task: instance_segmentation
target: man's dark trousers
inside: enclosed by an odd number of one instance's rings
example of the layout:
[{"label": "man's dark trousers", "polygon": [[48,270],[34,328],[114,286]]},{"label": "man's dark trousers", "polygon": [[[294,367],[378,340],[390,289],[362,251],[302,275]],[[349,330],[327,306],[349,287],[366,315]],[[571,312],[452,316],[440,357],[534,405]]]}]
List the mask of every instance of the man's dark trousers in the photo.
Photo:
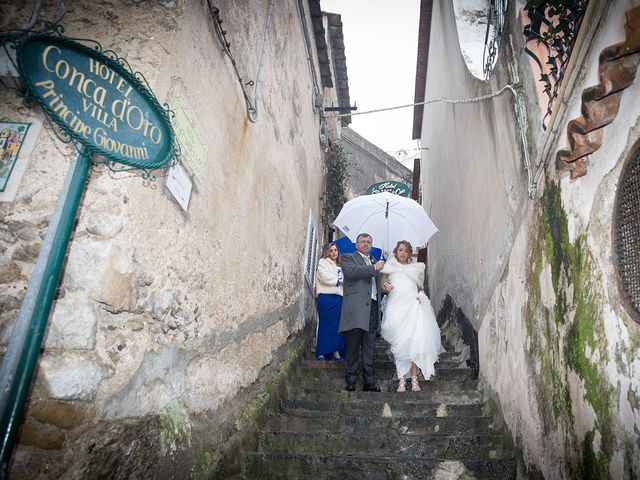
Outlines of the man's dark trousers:
[{"label": "man's dark trousers", "polygon": [[346,383],[349,385],[357,383],[357,372],[360,346],[362,349],[362,359],[364,384],[374,385],[374,351],[378,328],[377,321],[378,317],[377,302],[372,299],[371,304],[369,326],[369,332],[356,328],[345,332],[347,343],[347,347],[345,363],[346,373]]}]

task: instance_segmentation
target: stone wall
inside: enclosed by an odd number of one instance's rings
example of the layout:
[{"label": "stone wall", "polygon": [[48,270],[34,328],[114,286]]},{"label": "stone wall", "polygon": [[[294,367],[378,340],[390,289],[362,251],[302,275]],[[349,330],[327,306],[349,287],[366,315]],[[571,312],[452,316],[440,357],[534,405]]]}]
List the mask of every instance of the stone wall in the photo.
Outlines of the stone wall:
[{"label": "stone wall", "polygon": [[341,145],[347,155],[349,180],[347,192],[349,199],[366,194],[368,187],[375,183],[387,180],[393,180],[401,182],[411,187],[412,181],[412,171],[407,168],[385,152],[350,128],[343,128],[341,135]]},{"label": "stone wall", "polygon": [[[202,165],[187,165],[194,183],[189,209],[185,214],[165,188],[163,171],[155,182],[146,182],[135,172],[115,173],[100,165],[92,169],[68,253],[63,279],[55,302],[26,415],[13,456],[12,475],[17,478],[81,476],[92,451],[103,451],[126,424],[145,431],[149,449],[133,449],[150,458],[166,458],[197,443],[205,452],[203,457],[192,451],[183,468],[216,460],[214,442],[221,442],[222,431],[211,427],[212,419],[226,418],[229,405],[252,400],[238,395],[256,383],[266,365],[278,361],[283,344],[303,328],[313,306],[303,280],[305,239],[310,215],[318,219],[323,175],[323,153],[319,144],[320,120],[313,106],[313,88],[296,0],[274,3],[261,75],[259,113],[255,124],[247,120],[244,100],[231,64],[215,34],[206,1],[176,1],[106,2],[96,1],[66,2],[65,35],[96,40],[128,60],[134,69],[143,73],[161,103],[180,103],[207,152]],[[40,132],[15,201],[0,204],[1,342],[6,345],[73,150],[44,126]],[[247,81],[255,76],[266,12],[266,4],[222,0],[216,3],[241,76]],[[27,122],[32,117],[43,119],[40,110],[23,106],[14,91],[4,89],[0,94],[0,119]],[[25,25],[30,11],[3,6],[3,28]],[[40,18],[52,19],[57,2],[45,2]],[[203,425],[209,442],[202,441]],[[113,443],[113,451],[126,447]]]},{"label": "stone wall", "polygon": [[[520,79],[527,98],[528,136],[531,158],[535,158],[549,134],[552,143],[535,200],[524,195],[527,184],[517,147],[505,152],[504,147],[517,139],[510,98],[497,98],[490,105],[460,106],[441,105],[425,109],[422,143],[430,148],[425,175],[425,204],[441,231],[430,245],[429,258],[436,301],[447,293],[471,316],[478,330],[480,377],[485,392],[500,410],[520,452],[522,478],[637,478],[640,471],[640,327],[623,307],[612,259],[612,216],[619,174],[640,135],[638,116],[640,95],[637,78],[622,94],[620,108],[612,124],[604,128],[603,146],[588,157],[589,173],[576,181],[557,174],[554,154],[567,145],[566,122],[581,115],[582,91],[599,83],[598,66],[602,49],[625,39],[625,12],[639,2],[591,2],[594,6],[605,5],[603,18],[585,23],[595,29],[592,41],[587,44],[580,74],[564,98],[567,111],[559,125],[545,134],[539,127],[542,117],[528,60],[519,53],[512,59],[504,43],[490,84],[494,91],[509,81],[504,72],[508,61],[518,61]],[[441,43],[454,29],[449,2],[435,0],[426,98],[477,96],[481,87],[464,72],[459,52],[446,49]],[[521,24],[516,12],[511,12],[511,38],[516,52],[521,52]],[[496,144],[487,150],[487,141]]]},{"label": "stone wall", "polygon": [[[574,181],[565,176],[558,179],[554,162],[547,167],[547,182],[541,197],[529,204],[527,218],[514,244],[506,273],[495,292],[480,333],[485,379],[500,398],[501,407],[522,447],[525,459],[547,478],[636,478],[640,469],[640,348],[640,328],[622,306],[612,259],[612,239],[613,205],[621,169],[640,133],[638,128],[639,90],[636,82],[623,92],[620,109],[612,125],[605,127],[604,146],[590,156],[588,175]],[[607,10],[601,24],[607,26],[597,32],[585,60],[591,71],[577,83],[567,115],[552,152],[566,146],[566,121],[580,115],[581,91],[597,83],[598,58],[604,48],[624,40],[625,10],[631,7],[621,3]],[[527,374],[515,376],[504,363],[507,358]]]}]

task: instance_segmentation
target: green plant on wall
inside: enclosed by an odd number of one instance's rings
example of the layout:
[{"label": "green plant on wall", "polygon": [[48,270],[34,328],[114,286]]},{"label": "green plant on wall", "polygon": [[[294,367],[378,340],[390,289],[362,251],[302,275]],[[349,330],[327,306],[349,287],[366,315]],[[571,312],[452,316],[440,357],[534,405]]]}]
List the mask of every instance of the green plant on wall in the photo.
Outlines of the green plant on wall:
[{"label": "green plant on wall", "polygon": [[346,186],[349,176],[347,169],[348,165],[347,156],[340,144],[336,143],[332,143],[326,157],[325,191],[323,197],[322,218],[322,222],[327,228],[336,217],[347,200]]},{"label": "green plant on wall", "polygon": [[[525,316],[530,342],[531,365],[535,366],[537,395],[543,427],[547,434],[565,429],[566,441],[572,445],[571,450],[583,454],[567,460],[566,467],[570,478],[608,479],[608,466],[616,448],[615,424],[611,413],[615,403],[615,389],[610,384],[605,372],[605,366],[608,360],[607,344],[597,272],[585,236],[579,236],[572,242],[569,235],[567,215],[563,208],[559,186],[549,180],[541,202],[541,221],[533,245],[527,302],[525,308]],[[569,371],[580,377],[583,398],[595,415],[593,429],[579,439],[573,427],[575,421],[569,382]],[[548,308],[542,303],[541,282],[545,262],[550,266],[551,282],[555,300],[553,307]]]}]

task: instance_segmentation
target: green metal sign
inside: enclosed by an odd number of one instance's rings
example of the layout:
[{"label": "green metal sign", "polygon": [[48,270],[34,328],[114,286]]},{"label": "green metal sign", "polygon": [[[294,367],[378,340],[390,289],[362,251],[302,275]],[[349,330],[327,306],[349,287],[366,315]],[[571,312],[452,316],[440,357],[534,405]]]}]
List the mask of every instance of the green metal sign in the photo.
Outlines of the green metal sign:
[{"label": "green metal sign", "polygon": [[410,191],[409,187],[403,183],[395,181],[385,181],[371,185],[367,190],[367,194],[373,194],[377,193],[386,192],[392,193],[400,196],[409,197]]},{"label": "green metal sign", "polygon": [[99,154],[110,160],[133,167],[148,170],[163,167],[175,154],[175,137],[167,113],[141,79],[141,73],[134,74],[125,67],[126,61],[117,57],[113,52],[102,52],[99,44],[92,48],[65,37],[44,33],[29,35],[17,45],[17,64],[29,96],[35,99],[55,122],[72,137],[83,144],[93,153]]}]

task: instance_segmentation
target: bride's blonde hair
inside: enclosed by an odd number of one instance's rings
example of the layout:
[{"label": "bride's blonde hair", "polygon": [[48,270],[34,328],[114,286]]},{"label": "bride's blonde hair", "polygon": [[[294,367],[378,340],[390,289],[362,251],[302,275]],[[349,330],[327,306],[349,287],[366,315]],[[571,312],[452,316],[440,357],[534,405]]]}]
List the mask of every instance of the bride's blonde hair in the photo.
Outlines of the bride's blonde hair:
[{"label": "bride's blonde hair", "polygon": [[409,257],[408,258],[407,263],[412,263],[413,248],[410,242],[405,240],[400,240],[402,241],[398,241],[396,246],[393,251],[394,257],[398,258],[397,257],[396,255],[400,245],[404,245],[407,249],[409,253]]}]

